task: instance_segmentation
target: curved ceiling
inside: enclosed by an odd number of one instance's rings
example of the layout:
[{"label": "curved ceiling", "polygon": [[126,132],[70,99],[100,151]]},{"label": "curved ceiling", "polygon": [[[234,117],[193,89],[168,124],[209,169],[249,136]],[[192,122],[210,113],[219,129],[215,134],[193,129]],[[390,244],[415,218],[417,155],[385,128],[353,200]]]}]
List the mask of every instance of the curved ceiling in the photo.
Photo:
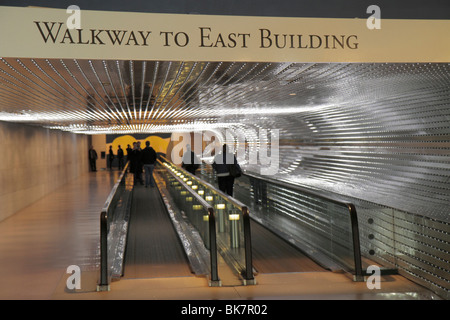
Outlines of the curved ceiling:
[{"label": "curved ceiling", "polygon": [[442,97],[440,90],[449,84],[449,64],[356,64],[334,63],[321,64],[307,63],[253,63],[129,61],[20,59],[0,58],[0,120],[29,123],[80,133],[105,133],[154,132],[178,128],[195,129],[228,127],[232,124],[252,123],[255,117],[260,120],[275,116],[290,118],[301,113],[355,105],[366,106],[364,112],[376,112],[374,106],[387,104],[396,106],[404,101],[419,101],[436,100],[435,94]]},{"label": "curved ceiling", "polygon": [[[278,178],[380,203],[411,212],[436,217],[444,221],[448,219],[447,208],[450,196],[450,63],[377,64],[317,63],[256,63],[131,61],[20,59],[2,58],[0,62],[0,120],[24,123],[85,134],[110,133],[143,133],[240,129],[248,133],[247,141],[258,143],[258,135],[249,135],[261,129],[279,130],[279,167],[276,173]],[[249,164],[246,169],[259,172],[259,165]]]}]

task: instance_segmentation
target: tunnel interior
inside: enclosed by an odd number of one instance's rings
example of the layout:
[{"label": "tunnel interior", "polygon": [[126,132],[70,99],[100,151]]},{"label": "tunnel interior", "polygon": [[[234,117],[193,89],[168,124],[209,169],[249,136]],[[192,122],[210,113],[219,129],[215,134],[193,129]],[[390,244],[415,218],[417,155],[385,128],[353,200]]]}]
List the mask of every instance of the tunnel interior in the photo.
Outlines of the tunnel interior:
[{"label": "tunnel interior", "polygon": [[[450,63],[288,63],[159,61],[56,59],[26,59],[0,58],[0,120],[86,135],[109,134],[196,132],[214,133],[237,151],[242,143],[245,150],[261,151],[261,146],[268,140],[275,170],[270,177],[346,197],[358,202],[361,209],[360,223],[363,236],[375,235],[379,244],[364,243],[366,253],[370,251],[384,261],[396,264],[400,256],[405,257],[400,264],[410,274],[448,293],[448,266],[445,262],[448,255],[448,244],[450,189]],[[395,244],[396,230],[386,231],[383,222],[372,224],[375,219],[398,221],[398,228],[413,231],[401,245]],[[241,159],[244,169],[259,174],[265,163],[259,158],[252,162],[248,156]],[[426,239],[416,239],[420,231],[429,239],[436,239],[436,246]],[[419,252],[421,258],[411,260]],[[391,258],[385,258],[386,251]]]},{"label": "tunnel interior", "polygon": [[[12,59],[1,58],[0,63],[0,120],[35,125],[82,134],[113,134],[171,132],[217,132],[223,140],[232,137],[230,143],[244,143],[249,148],[259,148],[261,138],[278,138],[272,147],[280,154],[275,172],[278,178],[370,201],[439,220],[448,221],[446,204],[450,202],[449,181],[450,112],[449,105],[450,64],[432,63],[393,64],[389,63],[258,63],[208,62]],[[260,172],[261,161],[250,161],[248,155],[243,160],[246,169],[252,172]]]}]

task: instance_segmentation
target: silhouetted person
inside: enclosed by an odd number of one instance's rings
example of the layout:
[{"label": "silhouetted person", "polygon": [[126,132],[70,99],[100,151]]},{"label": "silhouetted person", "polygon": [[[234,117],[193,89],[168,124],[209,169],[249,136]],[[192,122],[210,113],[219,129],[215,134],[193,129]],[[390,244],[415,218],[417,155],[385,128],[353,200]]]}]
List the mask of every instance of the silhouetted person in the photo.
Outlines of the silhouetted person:
[{"label": "silhouetted person", "polygon": [[98,157],[97,154],[96,150],[94,149],[92,145],[91,144],[89,151],[89,159],[91,171],[95,172],[97,171],[96,166],[96,161]]},{"label": "silhouetted person", "polygon": [[112,169],[112,165],[114,158],[114,154],[112,148],[112,146],[110,146],[109,151],[109,166],[111,171]]},{"label": "silhouetted person", "polygon": [[190,146],[188,143],[187,148],[187,149],[183,156],[182,161],[182,168],[183,168],[192,174],[195,175],[196,170],[200,167],[200,161],[193,151],[192,151]]},{"label": "silhouetted person", "polygon": [[222,152],[218,154],[214,157],[214,161],[212,165],[217,174],[219,188],[222,192],[226,193],[231,196],[233,196],[233,189],[235,177],[230,174],[229,165],[234,165],[234,164],[238,165],[236,157],[232,154],[228,152],[227,146],[225,143],[223,146]]},{"label": "silhouetted person", "polygon": [[126,149],[127,155],[127,161],[130,161],[131,155],[133,149],[131,148],[130,144],[128,144]]},{"label": "silhouetted person", "polygon": [[122,170],[124,167],[124,152],[120,145],[119,144],[117,152],[118,164],[119,170]]},{"label": "silhouetted person", "polygon": [[150,186],[154,188],[155,184],[153,177],[153,172],[155,164],[157,157],[156,151],[150,146],[150,142],[146,140],[146,146],[142,151],[142,161],[145,174],[145,187],[146,187]]},{"label": "silhouetted person", "polygon": [[132,162],[134,174],[134,184],[136,185],[138,181],[139,181],[141,185],[143,185],[142,174],[143,165],[142,164],[142,151],[140,147],[140,142],[136,142],[132,144],[134,147],[132,153]]}]

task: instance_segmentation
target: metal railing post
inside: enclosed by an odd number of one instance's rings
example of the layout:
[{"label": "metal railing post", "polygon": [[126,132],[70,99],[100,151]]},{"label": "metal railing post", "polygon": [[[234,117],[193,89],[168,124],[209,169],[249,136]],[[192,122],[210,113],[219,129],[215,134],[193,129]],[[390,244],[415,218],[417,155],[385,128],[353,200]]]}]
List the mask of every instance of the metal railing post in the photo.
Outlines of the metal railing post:
[{"label": "metal railing post", "polygon": [[210,286],[221,286],[220,281],[218,275],[217,252],[216,231],[215,215],[213,208],[208,208],[209,220],[209,225],[210,255],[211,273]]},{"label": "metal railing post", "polygon": [[362,260],[361,256],[360,247],[359,228],[355,205],[352,204],[348,204],[351,222],[352,232],[353,248],[354,254],[355,272],[354,281],[364,281],[364,277],[362,265]]},{"label": "metal railing post", "polygon": [[254,281],[253,271],[252,254],[251,233],[250,220],[249,211],[247,207],[242,208],[243,219],[244,235],[245,257],[245,269],[242,275],[244,279],[247,283],[245,284],[255,284]]},{"label": "metal railing post", "polygon": [[109,291],[108,270],[108,255],[107,236],[108,232],[107,221],[107,210],[102,210],[100,217],[100,279],[99,283],[97,287],[97,291]]},{"label": "metal railing post", "polygon": [[110,291],[109,279],[108,270],[109,272],[108,263],[108,220],[114,209],[115,202],[117,201],[118,193],[119,186],[125,186],[125,180],[129,164],[129,162],[127,162],[118,180],[112,189],[105,203],[100,215],[100,277],[99,282],[97,286],[97,291]]}]

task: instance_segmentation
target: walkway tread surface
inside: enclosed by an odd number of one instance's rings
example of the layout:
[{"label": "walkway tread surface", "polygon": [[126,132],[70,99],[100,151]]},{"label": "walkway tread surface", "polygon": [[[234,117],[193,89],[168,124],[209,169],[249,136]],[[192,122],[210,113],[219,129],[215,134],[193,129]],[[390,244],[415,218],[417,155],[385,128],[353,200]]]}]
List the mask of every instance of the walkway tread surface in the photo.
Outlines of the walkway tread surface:
[{"label": "walkway tread surface", "polygon": [[134,187],[131,209],[130,220],[125,258],[124,279],[141,278],[152,278],[189,276],[192,275],[189,267],[189,263],[162,200],[156,187],[150,187],[146,188],[140,185]]},{"label": "walkway tread surface", "polygon": [[273,273],[296,272],[325,272],[327,271],[291,245],[258,223],[253,221],[251,223],[253,263],[255,268],[259,273]]}]

